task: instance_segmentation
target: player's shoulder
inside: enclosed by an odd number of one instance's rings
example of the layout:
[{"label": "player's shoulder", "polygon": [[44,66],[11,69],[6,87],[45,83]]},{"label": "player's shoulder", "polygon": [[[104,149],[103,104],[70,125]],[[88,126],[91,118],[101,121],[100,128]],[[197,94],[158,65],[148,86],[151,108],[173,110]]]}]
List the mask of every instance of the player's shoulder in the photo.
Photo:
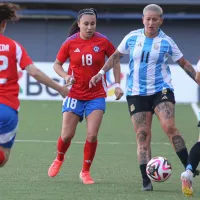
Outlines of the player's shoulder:
[{"label": "player's shoulder", "polygon": [[6,44],[4,43],[11,45],[15,45],[16,43],[16,41],[4,35],[1,35],[0,38],[1,43]]},{"label": "player's shoulder", "polygon": [[95,32],[95,38],[93,39],[97,38],[100,39],[104,41],[108,41],[111,42],[109,38],[105,35],[99,32]]},{"label": "player's shoulder", "polygon": [[67,44],[72,42],[78,39],[79,39],[78,34],[79,33],[76,33],[68,37],[67,38],[63,43],[63,44]]},{"label": "player's shoulder", "polygon": [[138,30],[134,30],[128,33],[125,37],[128,41],[129,38],[140,36],[143,35],[143,29],[136,29]]},{"label": "player's shoulder", "polygon": [[162,31],[163,30],[160,30],[159,37],[163,40],[167,42],[171,45],[174,45],[175,43],[173,39]]},{"label": "player's shoulder", "polygon": [[3,45],[9,46],[8,47],[9,51],[14,51],[15,53],[17,49],[17,51],[22,51],[20,50],[24,49],[22,45],[18,42],[9,37],[5,36],[6,35],[1,35],[0,38],[0,44]]},{"label": "player's shoulder", "polygon": [[99,38],[106,39],[107,39],[109,38],[105,35],[99,32],[95,32],[95,36]]}]

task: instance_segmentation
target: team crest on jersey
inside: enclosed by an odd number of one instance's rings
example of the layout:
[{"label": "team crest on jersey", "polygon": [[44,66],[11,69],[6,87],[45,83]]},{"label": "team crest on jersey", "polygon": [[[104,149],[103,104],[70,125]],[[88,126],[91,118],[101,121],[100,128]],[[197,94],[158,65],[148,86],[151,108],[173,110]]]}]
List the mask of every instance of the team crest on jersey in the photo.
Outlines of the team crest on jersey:
[{"label": "team crest on jersey", "polygon": [[165,88],[163,88],[162,93],[164,95],[168,94],[167,93],[167,89]]},{"label": "team crest on jersey", "polygon": [[156,50],[160,49],[159,48],[159,45],[158,44],[154,44],[153,48]]},{"label": "team crest on jersey", "polygon": [[99,52],[100,48],[98,46],[94,46],[93,50],[95,51],[93,52]]}]

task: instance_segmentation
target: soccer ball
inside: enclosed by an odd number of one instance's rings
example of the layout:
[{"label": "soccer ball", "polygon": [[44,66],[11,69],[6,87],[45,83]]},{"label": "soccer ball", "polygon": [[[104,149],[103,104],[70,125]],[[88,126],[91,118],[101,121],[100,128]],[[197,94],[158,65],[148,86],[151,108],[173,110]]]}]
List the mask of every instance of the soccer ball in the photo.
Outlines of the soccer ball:
[{"label": "soccer ball", "polygon": [[148,163],[146,168],[146,172],[148,176],[152,181],[157,182],[163,182],[167,180],[171,175],[172,171],[172,167],[168,160],[166,158],[162,157],[153,157]]}]

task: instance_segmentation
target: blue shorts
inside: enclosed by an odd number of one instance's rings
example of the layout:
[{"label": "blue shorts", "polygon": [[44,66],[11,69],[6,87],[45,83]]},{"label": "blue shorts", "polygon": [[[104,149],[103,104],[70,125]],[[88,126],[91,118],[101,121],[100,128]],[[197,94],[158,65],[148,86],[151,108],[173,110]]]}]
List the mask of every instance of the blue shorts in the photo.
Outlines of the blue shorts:
[{"label": "blue shorts", "polygon": [[18,112],[10,107],[3,104],[0,104],[0,146],[4,147],[5,148],[11,148],[14,142],[17,130],[18,124]]},{"label": "blue shorts", "polygon": [[77,100],[73,98],[69,97],[66,97],[63,101],[62,112],[72,112],[79,116],[81,121],[83,120],[84,116],[86,117],[90,114],[95,110],[102,110],[104,113],[106,109],[106,105],[105,98],[98,98],[91,100]]}]

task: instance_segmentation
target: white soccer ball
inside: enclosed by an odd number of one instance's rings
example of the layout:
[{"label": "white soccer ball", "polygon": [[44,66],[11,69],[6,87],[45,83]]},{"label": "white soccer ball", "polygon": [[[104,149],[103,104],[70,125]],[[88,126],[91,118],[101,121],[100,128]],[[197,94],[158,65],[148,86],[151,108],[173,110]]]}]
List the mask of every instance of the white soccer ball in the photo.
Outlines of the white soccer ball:
[{"label": "white soccer ball", "polygon": [[162,157],[153,157],[148,163],[146,168],[146,172],[148,176],[152,181],[157,182],[163,182],[167,180],[171,175],[172,171],[172,167],[168,160],[166,158]]}]

